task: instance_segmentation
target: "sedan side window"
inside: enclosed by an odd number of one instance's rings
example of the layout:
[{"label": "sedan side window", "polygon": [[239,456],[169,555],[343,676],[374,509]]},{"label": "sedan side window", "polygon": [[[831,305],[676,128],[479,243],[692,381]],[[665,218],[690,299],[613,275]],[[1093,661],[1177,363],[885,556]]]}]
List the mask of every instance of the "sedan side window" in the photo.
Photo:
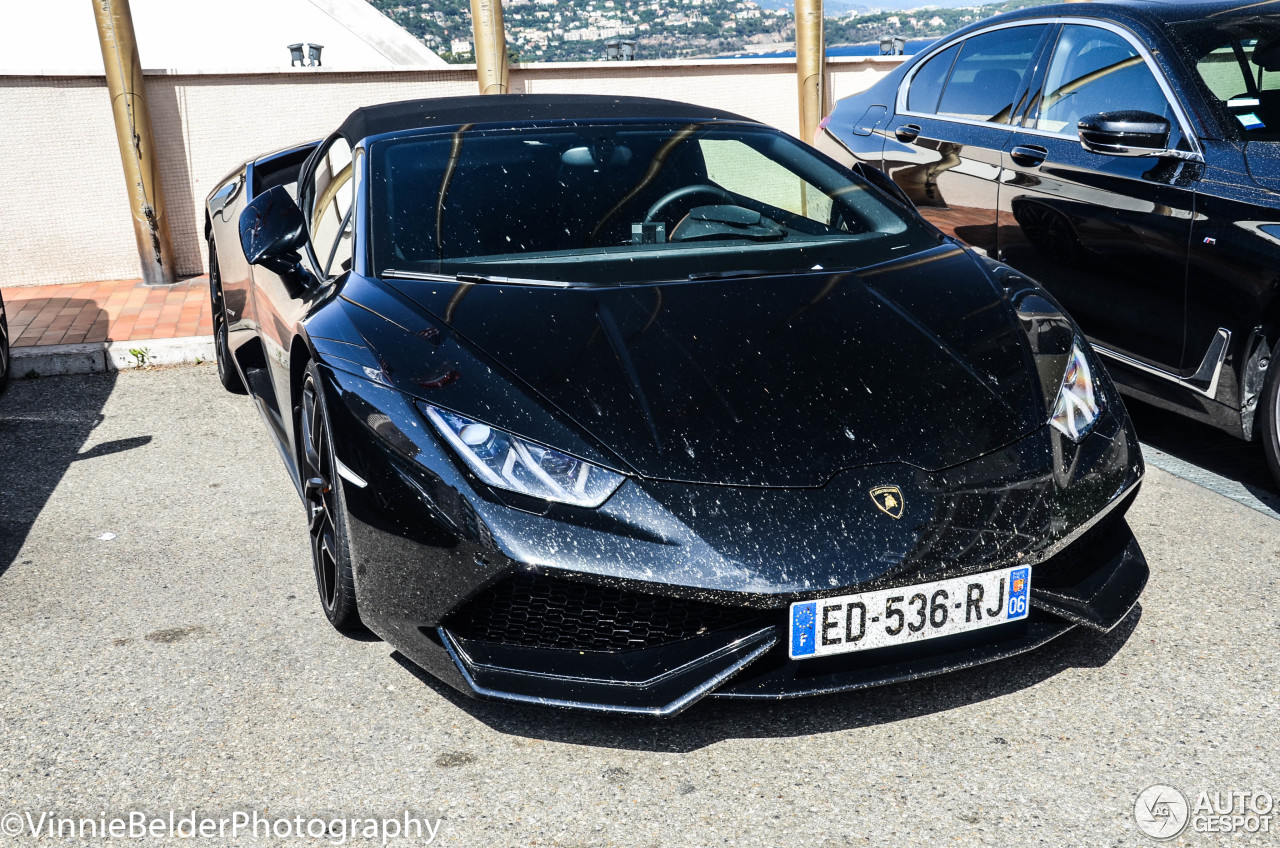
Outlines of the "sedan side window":
[{"label": "sedan side window", "polygon": [[1035,124],[1036,129],[1075,137],[1079,119],[1102,112],[1121,110],[1144,111],[1165,117],[1176,130],[1178,125],[1173,110],[1149,67],[1133,45],[1117,33],[1089,26],[1067,25],[1063,29],[1049,66],[1040,112]]},{"label": "sedan side window", "polygon": [[935,114],[941,93],[949,76],[956,57],[959,52],[960,44],[956,44],[927,60],[915,74],[909,88],[907,98],[907,109],[912,112],[923,114]]},{"label": "sedan side window", "polygon": [[349,269],[352,255],[352,212],[354,191],[351,150],[345,139],[338,138],[329,147],[316,168],[310,197],[314,199],[309,220],[311,241],[322,275],[328,277]]},{"label": "sedan side window", "polygon": [[1045,30],[1044,24],[1003,28],[977,35],[964,41],[941,96],[937,112],[941,116],[950,116],[986,122],[1008,123],[1015,108],[1015,99],[1030,75],[1032,61]]}]

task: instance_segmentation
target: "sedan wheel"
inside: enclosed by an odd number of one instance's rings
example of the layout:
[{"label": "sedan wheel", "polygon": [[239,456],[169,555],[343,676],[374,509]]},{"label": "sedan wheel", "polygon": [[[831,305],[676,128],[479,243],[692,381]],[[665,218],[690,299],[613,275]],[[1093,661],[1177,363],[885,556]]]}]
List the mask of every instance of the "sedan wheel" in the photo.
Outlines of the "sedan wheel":
[{"label": "sedan wheel", "polygon": [[210,301],[216,361],[219,379],[223,386],[229,391],[236,394],[246,394],[247,390],[231,358],[228,337],[228,326],[222,290],[216,249],[211,238],[209,244],[209,271]]},{"label": "sedan wheel", "polygon": [[1266,455],[1269,468],[1274,481],[1280,487],[1280,363],[1275,360],[1276,353],[1280,353],[1280,344],[1277,344],[1272,354],[1266,382],[1261,397],[1261,406],[1256,424],[1259,429]]},{"label": "sedan wheel", "polygon": [[[9,334],[6,317],[1,307],[0,309],[0,389],[4,388],[8,381],[11,357]],[[0,301],[0,307],[2,306],[2,301]]]},{"label": "sedan wheel", "polygon": [[298,420],[299,440],[299,470],[302,478],[314,572],[323,609],[332,625],[342,631],[357,629],[360,625],[356,602],[346,522],[331,434],[323,397],[319,387],[319,374],[315,363],[309,363],[303,386]]}]

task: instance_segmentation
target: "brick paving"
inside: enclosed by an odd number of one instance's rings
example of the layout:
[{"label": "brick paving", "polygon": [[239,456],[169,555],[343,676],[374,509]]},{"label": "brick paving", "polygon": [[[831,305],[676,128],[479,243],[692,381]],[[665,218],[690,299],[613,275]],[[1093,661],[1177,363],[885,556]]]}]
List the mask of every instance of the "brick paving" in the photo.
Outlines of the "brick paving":
[{"label": "brick paving", "polygon": [[111,281],[7,288],[3,291],[13,347],[22,347],[93,342],[149,340],[212,335],[207,276],[199,276],[164,287],[147,287],[139,280]]}]

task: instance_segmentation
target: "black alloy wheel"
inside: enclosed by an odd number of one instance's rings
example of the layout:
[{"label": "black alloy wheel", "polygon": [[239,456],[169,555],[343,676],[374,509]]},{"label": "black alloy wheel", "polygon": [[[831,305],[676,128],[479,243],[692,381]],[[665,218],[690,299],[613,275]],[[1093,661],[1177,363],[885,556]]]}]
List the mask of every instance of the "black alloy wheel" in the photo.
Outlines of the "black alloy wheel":
[{"label": "black alloy wheel", "polygon": [[209,273],[210,301],[216,362],[219,380],[225,389],[234,394],[246,394],[247,390],[240,375],[231,359],[228,337],[228,325],[223,297],[216,249],[212,239],[209,239]]},{"label": "black alloy wheel", "polygon": [[11,362],[11,354],[9,332],[7,321],[7,316],[3,308],[3,301],[0,299],[0,390],[4,389],[8,382]]},{"label": "black alloy wheel", "polygon": [[325,403],[319,386],[320,376],[316,363],[309,362],[304,380],[298,417],[299,470],[302,479],[312,558],[317,587],[325,614],[335,628],[343,632],[361,629],[357,608],[346,521],[342,506],[341,485]]},{"label": "black alloy wheel", "polygon": [[1280,352],[1280,341],[1273,348],[1268,364],[1267,376],[1261,396],[1255,428],[1263,443],[1269,469],[1276,485],[1280,487],[1280,362],[1276,362],[1276,354]]}]

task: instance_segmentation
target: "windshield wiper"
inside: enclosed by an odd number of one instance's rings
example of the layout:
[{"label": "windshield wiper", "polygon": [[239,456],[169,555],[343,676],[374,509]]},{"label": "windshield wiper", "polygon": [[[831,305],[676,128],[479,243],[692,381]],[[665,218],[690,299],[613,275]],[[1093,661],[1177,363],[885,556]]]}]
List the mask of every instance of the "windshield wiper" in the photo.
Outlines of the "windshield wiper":
[{"label": "windshield wiper", "polygon": [[741,269],[743,270],[729,270],[692,273],[688,275],[688,280],[695,281],[761,277],[778,275],[777,271]]},{"label": "windshield wiper", "polygon": [[502,276],[469,274],[444,274],[386,269],[381,275],[405,279],[438,282],[455,282],[471,284],[488,284],[534,286],[561,288],[567,288],[573,284],[567,282]]},{"label": "windshield wiper", "polygon": [[737,231],[712,232],[670,240],[673,242],[682,243],[691,243],[720,240],[747,240],[757,242],[777,242],[786,239],[786,233],[782,231],[774,232],[765,232],[741,230]]}]

